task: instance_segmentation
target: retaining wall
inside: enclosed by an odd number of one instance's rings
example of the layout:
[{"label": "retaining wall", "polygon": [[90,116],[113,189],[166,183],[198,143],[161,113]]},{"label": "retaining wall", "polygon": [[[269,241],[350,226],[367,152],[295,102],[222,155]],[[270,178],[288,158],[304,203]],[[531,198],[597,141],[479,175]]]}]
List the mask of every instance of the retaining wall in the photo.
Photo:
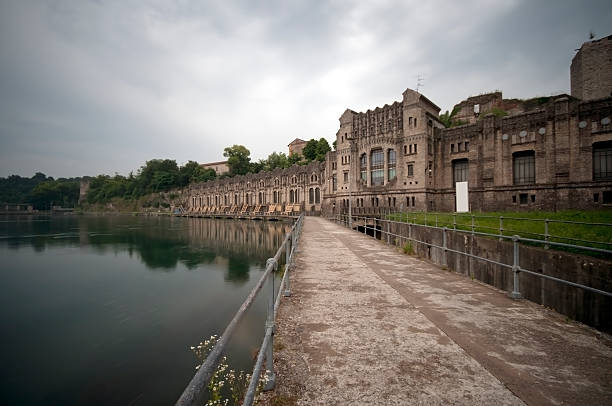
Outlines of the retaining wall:
[{"label": "retaining wall", "polygon": [[[523,298],[553,309],[562,314],[606,332],[612,332],[612,298],[526,273],[520,273],[520,292]],[[575,254],[519,244],[519,264],[521,268],[599,289],[612,293],[612,261]],[[445,252],[441,249],[413,242],[412,247],[416,255],[430,260],[437,265],[446,266],[452,270],[509,292],[513,291],[513,274],[511,269],[456,253]],[[447,248],[468,253],[502,263],[512,265],[513,261],[513,243],[509,240],[500,241],[492,238],[447,230]],[[393,223],[389,226],[391,233],[406,236],[410,233],[412,238],[443,247],[443,230],[416,225]],[[402,247],[407,240],[397,237],[391,237],[391,243]],[[386,235],[382,233],[382,240],[386,239]],[[385,223],[382,231],[387,231]]]}]

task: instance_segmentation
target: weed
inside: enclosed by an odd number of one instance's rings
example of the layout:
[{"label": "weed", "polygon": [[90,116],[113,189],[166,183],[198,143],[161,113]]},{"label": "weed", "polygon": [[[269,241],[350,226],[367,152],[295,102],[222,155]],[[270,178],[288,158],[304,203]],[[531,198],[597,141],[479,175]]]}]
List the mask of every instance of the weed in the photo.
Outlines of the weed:
[{"label": "weed", "polygon": [[412,255],[414,254],[413,248],[411,242],[407,242],[403,247],[403,251],[405,254]]},{"label": "weed", "polygon": [[[251,378],[250,374],[241,371],[237,371],[230,369],[226,357],[223,357],[212,377],[208,385],[208,400],[205,406],[220,406],[239,405],[246,394],[246,390]],[[202,342],[196,346],[191,347],[199,362],[195,369],[199,369],[218,340],[218,336],[214,335],[209,339]],[[261,379],[257,389],[258,393],[263,387],[263,380]]]}]

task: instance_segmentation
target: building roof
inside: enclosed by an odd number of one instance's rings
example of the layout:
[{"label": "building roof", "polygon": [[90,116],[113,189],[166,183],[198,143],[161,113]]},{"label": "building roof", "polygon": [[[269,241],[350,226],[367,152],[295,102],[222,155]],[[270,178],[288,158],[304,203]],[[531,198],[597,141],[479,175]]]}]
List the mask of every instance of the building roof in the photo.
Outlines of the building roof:
[{"label": "building roof", "polygon": [[290,146],[292,145],[305,143],[308,142],[301,139],[297,138],[294,140],[289,144],[287,145]]},{"label": "building roof", "polygon": [[222,164],[226,164],[229,162],[227,161],[219,161],[217,162],[205,163],[201,163],[200,166],[209,166]]}]

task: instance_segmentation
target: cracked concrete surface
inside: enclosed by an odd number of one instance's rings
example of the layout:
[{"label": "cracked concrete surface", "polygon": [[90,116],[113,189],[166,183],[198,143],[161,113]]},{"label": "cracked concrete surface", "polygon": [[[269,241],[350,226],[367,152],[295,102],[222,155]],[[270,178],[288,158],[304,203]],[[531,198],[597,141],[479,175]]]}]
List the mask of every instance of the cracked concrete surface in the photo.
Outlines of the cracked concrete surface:
[{"label": "cracked concrete surface", "polygon": [[291,276],[292,297],[283,299],[277,320],[275,362],[277,370],[277,389],[260,397],[261,404],[361,404],[365,405],[450,404],[612,404],[612,348],[610,337],[580,324],[568,321],[559,314],[524,300],[514,301],[501,291],[407,255],[378,241],[320,218],[306,217],[295,269]]}]

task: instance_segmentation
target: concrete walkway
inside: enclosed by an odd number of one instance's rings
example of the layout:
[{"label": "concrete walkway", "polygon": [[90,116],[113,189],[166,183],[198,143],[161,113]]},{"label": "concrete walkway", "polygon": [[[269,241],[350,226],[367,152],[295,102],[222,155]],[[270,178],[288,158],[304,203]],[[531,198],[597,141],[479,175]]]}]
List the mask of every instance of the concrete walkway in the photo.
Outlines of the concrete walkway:
[{"label": "concrete walkway", "polygon": [[263,403],[286,405],[351,405],[464,404],[508,405],[571,404],[596,405],[612,404],[612,344],[609,336],[571,321],[554,312],[524,300],[513,301],[503,292],[404,254],[373,239],[320,218],[306,217],[295,271],[292,275],[292,296],[284,299],[280,308],[275,347],[275,362],[277,369],[277,389],[263,397]]}]

